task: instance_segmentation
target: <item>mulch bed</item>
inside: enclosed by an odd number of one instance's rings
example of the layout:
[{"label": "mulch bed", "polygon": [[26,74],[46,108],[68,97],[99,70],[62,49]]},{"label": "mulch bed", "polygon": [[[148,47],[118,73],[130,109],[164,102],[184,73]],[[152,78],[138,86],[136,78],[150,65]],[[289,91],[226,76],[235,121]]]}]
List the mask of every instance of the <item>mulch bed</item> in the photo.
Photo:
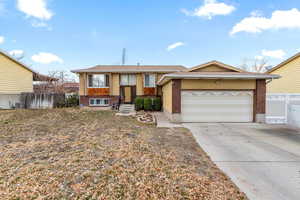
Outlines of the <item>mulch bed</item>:
[{"label": "mulch bed", "polygon": [[115,116],[113,112],[107,111],[90,111],[75,109],[54,109],[52,110],[32,110],[0,111],[0,199],[104,199],[194,199],[208,199],[215,200],[246,199],[245,195],[215,166],[197,144],[189,131],[183,128],[170,129],[160,128],[150,125],[140,123],[134,118],[127,118]]}]

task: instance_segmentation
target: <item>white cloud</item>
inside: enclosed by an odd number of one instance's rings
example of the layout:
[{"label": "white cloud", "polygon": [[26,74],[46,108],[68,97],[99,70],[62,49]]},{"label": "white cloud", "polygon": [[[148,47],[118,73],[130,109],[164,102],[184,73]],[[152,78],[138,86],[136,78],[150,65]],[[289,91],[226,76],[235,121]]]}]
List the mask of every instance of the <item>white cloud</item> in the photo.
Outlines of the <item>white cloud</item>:
[{"label": "white cloud", "polygon": [[278,59],[283,59],[286,54],[286,52],[285,51],[280,49],[281,50],[262,50],[261,55],[262,56],[257,56],[257,58],[262,57],[260,58],[267,57]]},{"label": "white cloud", "polygon": [[204,4],[198,8],[197,8],[193,11],[189,11],[185,9],[180,10],[185,14],[189,16],[193,16],[204,17],[209,19],[213,19],[211,18],[218,15],[228,15],[232,13],[236,8],[234,6],[219,2],[216,0],[204,0]]},{"label": "white cloud", "polygon": [[21,12],[25,13],[28,17],[33,17],[42,20],[49,20],[52,18],[53,14],[53,12],[47,8],[47,0],[17,0],[17,7]]},{"label": "white cloud", "polygon": [[59,63],[63,63],[63,60],[61,58],[54,54],[50,53],[41,52],[37,54],[32,56],[31,59],[35,62],[43,64]]},{"label": "white cloud", "polygon": [[17,58],[23,57],[24,55],[24,51],[22,50],[13,50],[9,52],[9,54]]},{"label": "white cloud", "polygon": [[3,36],[0,36],[0,44],[4,43],[5,39]]},{"label": "white cloud", "polygon": [[46,23],[45,22],[36,20],[32,20],[31,25],[36,28],[45,28],[49,31],[52,31],[52,27],[50,26]]},{"label": "white cloud", "polygon": [[240,32],[259,33],[266,30],[273,29],[279,29],[290,28],[288,29],[296,28],[300,28],[300,11],[296,8],[294,8],[290,10],[278,10],[273,12],[271,17],[269,18],[268,18],[252,13],[250,17],[245,18],[235,25],[229,34],[233,35]]},{"label": "white cloud", "polygon": [[263,56],[259,55],[260,56],[255,56],[255,59],[258,60],[263,60],[265,58]]},{"label": "white cloud", "polygon": [[184,46],[186,44],[182,42],[177,42],[173,44],[172,44],[167,47],[167,51],[170,51],[181,46]]}]

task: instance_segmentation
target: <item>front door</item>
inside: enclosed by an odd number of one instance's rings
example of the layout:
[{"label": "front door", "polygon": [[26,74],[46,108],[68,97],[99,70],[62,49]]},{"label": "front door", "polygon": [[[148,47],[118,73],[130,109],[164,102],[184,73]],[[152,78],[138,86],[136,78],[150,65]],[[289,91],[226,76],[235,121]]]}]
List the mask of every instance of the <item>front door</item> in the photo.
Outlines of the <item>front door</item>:
[{"label": "front door", "polygon": [[121,93],[121,99],[122,103],[125,103],[130,104],[134,103],[134,101],[136,97],[136,86],[122,86],[120,87]]},{"label": "front door", "polygon": [[125,87],[124,90],[124,103],[131,103],[132,101],[131,87],[127,86],[129,87]]}]

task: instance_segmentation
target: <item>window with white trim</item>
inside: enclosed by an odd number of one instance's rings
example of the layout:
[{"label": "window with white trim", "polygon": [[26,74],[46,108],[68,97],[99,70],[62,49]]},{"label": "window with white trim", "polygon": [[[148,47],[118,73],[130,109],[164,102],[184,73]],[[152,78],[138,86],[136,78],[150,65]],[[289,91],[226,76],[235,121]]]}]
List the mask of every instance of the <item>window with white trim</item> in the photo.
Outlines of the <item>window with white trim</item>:
[{"label": "window with white trim", "polygon": [[88,75],[88,87],[91,88],[105,88],[109,87],[109,75],[103,74],[90,74],[92,75]]},{"label": "window with white trim", "polygon": [[92,106],[108,106],[109,104],[109,100],[105,98],[90,98],[89,101],[89,105]]},{"label": "window with white trim", "polygon": [[145,74],[144,77],[144,87],[150,87],[148,88],[156,87],[156,78],[155,74]]},{"label": "window with white trim", "polygon": [[134,74],[122,74],[121,77],[120,85],[125,86],[131,86],[136,85],[136,75]]}]

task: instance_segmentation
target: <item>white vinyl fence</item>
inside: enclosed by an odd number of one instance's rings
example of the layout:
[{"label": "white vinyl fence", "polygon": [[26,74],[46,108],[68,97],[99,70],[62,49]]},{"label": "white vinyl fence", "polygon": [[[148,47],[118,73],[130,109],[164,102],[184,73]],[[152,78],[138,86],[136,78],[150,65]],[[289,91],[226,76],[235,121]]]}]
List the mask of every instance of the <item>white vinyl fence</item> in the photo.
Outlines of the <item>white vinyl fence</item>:
[{"label": "white vinyl fence", "polygon": [[289,109],[288,112],[288,123],[290,126],[299,127],[300,129],[300,105],[290,105],[288,109]]},{"label": "white vinyl fence", "polygon": [[300,94],[267,94],[266,107],[266,122],[270,124],[286,124],[289,122],[297,121],[297,119],[293,119],[297,116],[300,117],[300,113],[296,113],[300,111],[300,110],[299,110],[292,106],[295,106],[300,105]]}]

